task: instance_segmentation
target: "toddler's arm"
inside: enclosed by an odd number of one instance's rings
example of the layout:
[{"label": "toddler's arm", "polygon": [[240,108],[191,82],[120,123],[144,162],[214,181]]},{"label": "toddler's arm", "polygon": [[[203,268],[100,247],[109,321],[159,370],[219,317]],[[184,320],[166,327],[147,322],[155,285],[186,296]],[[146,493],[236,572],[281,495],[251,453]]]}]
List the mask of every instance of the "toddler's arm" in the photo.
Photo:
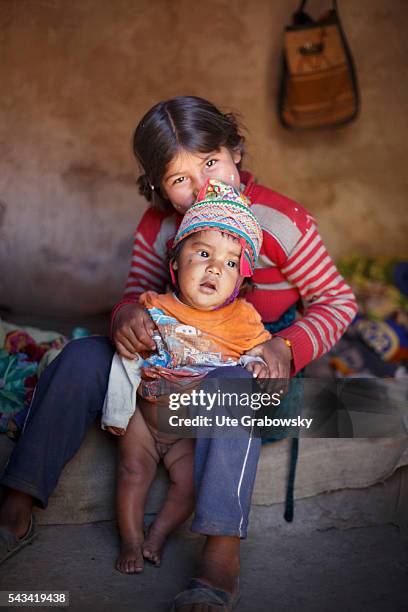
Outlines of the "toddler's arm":
[{"label": "toddler's arm", "polygon": [[266,363],[261,356],[261,352],[255,347],[243,355],[242,355],[239,361],[239,364],[252,373],[254,378],[260,378],[260,379],[269,377],[269,370]]}]

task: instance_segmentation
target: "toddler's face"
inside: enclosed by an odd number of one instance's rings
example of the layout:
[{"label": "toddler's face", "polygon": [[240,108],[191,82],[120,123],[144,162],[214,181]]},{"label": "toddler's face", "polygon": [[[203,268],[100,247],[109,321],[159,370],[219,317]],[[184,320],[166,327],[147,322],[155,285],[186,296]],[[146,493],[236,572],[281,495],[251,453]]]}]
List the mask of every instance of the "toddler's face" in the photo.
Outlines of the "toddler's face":
[{"label": "toddler's face", "polygon": [[230,297],[241,278],[239,274],[241,251],[242,247],[238,239],[218,231],[208,230],[192,234],[182,245],[182,249],[177,261],[173,263],[173,269],[177,271],[177,277],[179,290],[178,295],[179,299],[186,304],[200,310],[211,310],[221,305]]},{"label": "toddler's face", "polygon": [[226,147],[220,147],[220,149],[209,153],[191,153],[182,149],[168,165],[161,187],[164,194],[178,212],[184,214],[194,202],[199,191],[207,179],[212,178],[217,179],[238,189],[240,185],[239,173],[236,164],[241,160],[241,153],[237,151],[232,152]]}]

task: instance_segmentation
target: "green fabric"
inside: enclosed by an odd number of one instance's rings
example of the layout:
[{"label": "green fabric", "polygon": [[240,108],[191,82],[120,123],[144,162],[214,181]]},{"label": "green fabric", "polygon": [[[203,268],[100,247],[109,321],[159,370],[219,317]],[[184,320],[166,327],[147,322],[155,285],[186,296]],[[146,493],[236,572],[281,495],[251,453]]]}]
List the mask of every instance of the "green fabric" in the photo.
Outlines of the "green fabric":
[{"label": "green fabric", "polygon": [[0,353],[0,410],[2,414],[13,414],[20,410],[24,405],[25,397],[26,392],[24,382],[26,378],[35,375],[37,370],[37,363],[24,361],[20,355],[11,355],[1,348]]}]

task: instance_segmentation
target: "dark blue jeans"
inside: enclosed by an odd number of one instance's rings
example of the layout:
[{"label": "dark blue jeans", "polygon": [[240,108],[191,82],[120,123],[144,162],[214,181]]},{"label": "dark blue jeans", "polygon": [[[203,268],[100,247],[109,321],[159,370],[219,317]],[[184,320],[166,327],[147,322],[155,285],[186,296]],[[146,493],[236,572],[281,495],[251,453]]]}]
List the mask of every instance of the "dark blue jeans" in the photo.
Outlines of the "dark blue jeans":
[{"label": "dark blue jeans", "polygon": [[[23,432],[10,458],[1,483],[10,488],[30,494],[38,506],[45,508],[65,465],[77,452],[90,426],[100,414],[106,392],[114,349],[107,337],[90,337],[70,342],[58,357],[46,368],[38,383]],[[197,440],[195,472],[197,493],[196,516],[192,526],[194,531],[208,535],[236,535],[245,538],[252,493],[260,450],[260,440],[249,436],[245,438],[217,437]],[[212,371],[210,377],[233,378],[251,377],[248,372],[238,367],[226,367]]]}]

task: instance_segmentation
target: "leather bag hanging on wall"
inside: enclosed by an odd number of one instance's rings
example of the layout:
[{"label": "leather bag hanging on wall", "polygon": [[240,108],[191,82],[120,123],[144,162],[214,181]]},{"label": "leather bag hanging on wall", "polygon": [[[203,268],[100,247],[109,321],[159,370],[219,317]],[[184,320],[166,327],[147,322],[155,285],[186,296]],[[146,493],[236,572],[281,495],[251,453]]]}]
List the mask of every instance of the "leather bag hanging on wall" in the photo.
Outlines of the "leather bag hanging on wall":
[{"label": "leather bag hanging on wall", "polygon": [[333,0],[331,9],[315,22],[304,10],[307,0],[302,0],[297,11],[293,15],[293,23],[285,28],[282,71],[279,99],[279,119],[286,128],[311,129],[342,125],[355,119],[359,110],[359,94],[354,62],[337,12],[337,2]]}]

